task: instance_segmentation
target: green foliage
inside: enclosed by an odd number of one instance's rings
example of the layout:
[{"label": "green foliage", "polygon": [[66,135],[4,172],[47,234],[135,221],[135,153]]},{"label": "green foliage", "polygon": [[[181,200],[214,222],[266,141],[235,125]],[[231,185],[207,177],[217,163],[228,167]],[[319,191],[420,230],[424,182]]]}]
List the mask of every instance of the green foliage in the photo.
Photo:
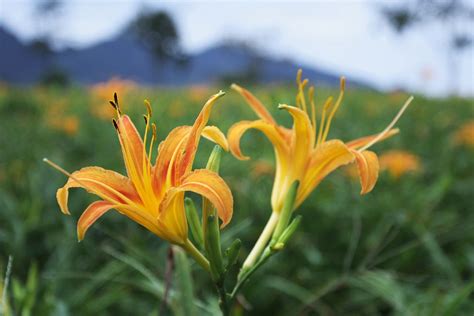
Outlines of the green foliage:
[{"label": "green foliage", "polygon": [[[474,194],[474,149],[454,143],[453,136],[458,128],[473,117],[472,99],[428,99],[418,96],[399,124],[401,134],[371,148],[380,154],[389,149],[403,149],[420,156],[422,169],[395,179],[382,170],[375,191],[361,198],[359,185],[340,170],[326,179],[296,212],[304,217],[284,251],[271,258],[244,288],[235,310],[251,315],[472,315],[474,311],[474,215],[472,201]],[[90,229],[84,241],[77,244],[75,225],[80,214],[93,199],[89,194],[76,190],[71,192],[70,205],[72,217],[62,216],[56,203],[55,192],[67,179],[41,162],[42,157],[48,157],[70,171],[94,164],[125,173],[114,129],[110,121],[93,116],[93,106],[109,106],[106,101],[99,105],[85,88],[73,87],[65,89],[51,88],[17,89],[0,87],[0,266],[3,277],[9,254],[14,258],[7,298],[12,315],[172,315],[185,308],[195,308],[198,315],[218,315],[219,309],[212,282],[197,264],[191,266],[195,298],[193,304],[185,306],[179,278],[167,279],[167,251],[169,246],[133,222],[114,212],[107,214]],[[258,172],[257,162],[273,165],[273,149],[261,134],[251,131],[243,138],[242,149],[252,160],[240,161],[223,152],[220,173],[233,191],[235,203],[233,221],[222,231],[221,238],[227,257],[230,280],[238,273],[234,260],[242,262],[270,215],[271,174]],[[137,87],[125,98],[119,95],[123,107],[142,132],[141,115],[146,111],[141,102],[146,97],[151,101],[160,141],[174,126],[192,123],[208,96],[224,87],[216,87],[196,96],[196,90],[146,89]],[[382,130],[406,99],[405,95],[349,90],[330,132],[330,137],[349,140]],[[215,107],[210,122],[225,131],[237,120],[257,118],[236,93],[229,92]],[[255,93],[280,121],[290,124],[289,115],[275,109],[279,103],[294,103],[294,87],[257,88]],[[50,120],[55,117],[62,123],[64,116],[76,117],[80,123],[77,133],[67,133]],[[195,168],[204,168],[213,144],[202,139],[195,164]],[[324,97],[334,91],[318,91],[317,103],[320,107]],[[52,111],[57,102],[65,103],[60,111]],[[230,246],[237,237],[243,242],[234,244]]]}]

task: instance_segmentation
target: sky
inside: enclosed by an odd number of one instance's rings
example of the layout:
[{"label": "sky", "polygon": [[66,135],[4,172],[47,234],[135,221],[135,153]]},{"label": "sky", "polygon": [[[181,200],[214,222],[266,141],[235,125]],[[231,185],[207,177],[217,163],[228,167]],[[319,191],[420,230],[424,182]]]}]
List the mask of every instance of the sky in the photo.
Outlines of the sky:
[{"label": "sky", "polygon": [[[446,46],[449,37],[445,26],[435,23],[416,27],[401,35],[393,32],[381,15],[379,9],[381,5],[400,3],[404,0],[370,1],[342,0],[336,1],[199,1],[65,0],[59,15],[49,25],[55,30],[54,37],[58,46],[85,47],[116,35],[142,10],[164,9],[171,14],[178,28],[184,49],[190,53],[198,52],[227,39],[238,39],[250,42],[263,52],[274,57],[291,59],[303,66],[312,66],[331,71],[337,75],[344,75],[359,78],[383,89],[402,88],[435,96],[447,95],[454,85],[461,95],[474,95],[474,52],[471,47],[457,56],[458,75],[453,79],[450,71],[452,67]],[[34,0],[0,0],[0,25],[14,32],[21,40],[28,41],[44,28],[34,11]],[[474,22],[467,25],[458,25],[474,32]]]}]

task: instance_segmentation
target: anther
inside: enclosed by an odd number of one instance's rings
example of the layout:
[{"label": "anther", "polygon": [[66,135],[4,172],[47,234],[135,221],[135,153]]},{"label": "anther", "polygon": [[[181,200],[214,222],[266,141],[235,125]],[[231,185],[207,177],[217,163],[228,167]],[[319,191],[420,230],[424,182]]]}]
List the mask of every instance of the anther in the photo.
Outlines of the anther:
[{"label": "anther", "polygon": [[151,117],[152,115],[152,109],[151,105],[149,101],[145,99],[144,102],[144,103],[147,108],[148,115]]},{"label": "anther", "polygon": [[148,117],[145,115],[143,115],[144,120],[146,125],[148,124]]},{"label": "anther", "polygon": [[114,100],[117,107],[119,107],[118,97],[116,92],[114,92]]},{"label": "anther", "polygon": [[345,87],[346,79],[343,75],[340,79],[340,90],[343,91],[345,90]]},{"label": "anther", "polygon": [[299,85],[301,83],[302,71],[302,69],[298,69],[297,74],[296,81]]},{"label": "anther", "polygon": [[115,103],[113,103],[115,102],[110,100],[109,102],[114,109],[117,110],[117,107]]},{"label": "anther", "polygon": [[112,119],[113,124],[115,129],[118,131],[119,131],[119,128],[116,120],[114,119]]}]

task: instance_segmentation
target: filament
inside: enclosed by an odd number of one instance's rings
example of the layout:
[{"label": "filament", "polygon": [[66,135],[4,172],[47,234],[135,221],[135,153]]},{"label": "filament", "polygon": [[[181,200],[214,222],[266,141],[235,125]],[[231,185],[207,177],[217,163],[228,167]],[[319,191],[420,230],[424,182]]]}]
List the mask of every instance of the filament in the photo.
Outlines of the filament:
[{"label": "filament", "polygon": [[388,126],[380,133],[370,142],[365,146],[357,150],[360,152],[366,150],[376,143],[382,138],[390,131],[400,118],[404,112],[408,107],[411,103],[414,98],[413,96],[410,96],[403,106]]}]

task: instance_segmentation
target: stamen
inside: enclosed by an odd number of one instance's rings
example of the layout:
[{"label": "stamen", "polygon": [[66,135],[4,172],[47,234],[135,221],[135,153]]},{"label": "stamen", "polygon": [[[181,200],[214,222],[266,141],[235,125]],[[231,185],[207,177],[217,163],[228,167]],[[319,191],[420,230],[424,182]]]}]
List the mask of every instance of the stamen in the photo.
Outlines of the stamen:
[{"label": "stamen", "polygon": [[315,89],[314,86],[311,86],[308,93],[311,106],[311,121],[313,126],[313,130],[314,130],[316,134],[317,128],[316,130],[317,125],[316,114],[316,107],[314,101],[314,93]]},{"label": "stamen", "polygon": [[357,150],[360,152],[366,150],[376,143],[388,133],[393,127],[397,122],[404,112],[408,107],[411,103],[414,98],[413,96],[410,96],[403,106],[388,126],[380,133],[370,142],[365,146]]},{"label": "stamen", "polygon": [[156,128],[156,126],[153,122],[152,125],[152,136],[149,149],[148,156],[149,161],[151,162],[152,158],[152,153],[153,145],[157,135]]},{"label": "stamen", "polygon": [[302,83],[300,85],[300,89],[301,101],[303,112],[304,110],[307,114],[307,109],[305,97],[304,90],[309,81],[307,80],[309,79],[304,79]]},{"label": "stamen", "polygon": [[117,107],[119,107],[118,97],[116,92],[114,92],[114,100]]},{"label": "stamen", "polygon": [[149,124],[148,123],[148,119],[147,115],[143,115],[144,121],[145,121],[145,125]]},{"label": "stamen", "polygon": [[301,83],[302,73],[302,69],[300,69],[302,68],[298,69],[297,74],[296,81],[299,86]]},{"label": "stamen", "polygon": [[331,107],[333,101],[333,97],[331,96],[329,97],[328,97],[323,107],[321,122],[317,139],[317,144],[318,146],[321,142],[323,133],[323,129],[325,122],[326,114],[327,110]]},{"label": "stamen", "polygon": [[345,89],[345,77],[341,77],[340,82],[340,92],[337,100],[334,107],[329,116],[328,119],[326,126],[324,130],[324,133],[322,137],[322,141],[323,143],[326,139],[328,135],[330,127],[332,120],[340,105],[341,104]]},{"label": "stamen", "polygon": [[112,120],[114,127],[117,131],[118,132],[120,133],[120,131],[116,120],[114,119],[112,119]]},{"label": "stamen", "polygon": [[117,110],[117,107],[115,103],[113,103],[115,102],[110,100],[109,102],[114,109]]},{"label": "stamen", "polygon": [[152,117],[152,109],[151,105],[149,101],[145,99],[144,102],[144,103],[147,108],[147,112],[149,117]]}]

